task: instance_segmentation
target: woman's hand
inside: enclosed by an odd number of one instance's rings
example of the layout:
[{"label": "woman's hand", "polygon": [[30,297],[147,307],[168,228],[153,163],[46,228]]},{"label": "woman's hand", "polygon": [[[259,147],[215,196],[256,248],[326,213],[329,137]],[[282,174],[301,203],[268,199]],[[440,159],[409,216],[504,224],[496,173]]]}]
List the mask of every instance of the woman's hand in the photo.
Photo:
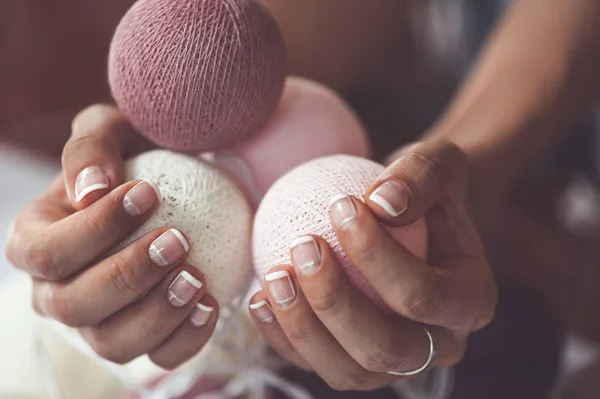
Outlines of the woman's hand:
[{"label": "woman's hand", "polygon": [[[392,374],[416,369],[425,364],[430,353],[429,340],[423,326],[431,333],[436,348],[432,366],[449,366],[459,361],[464,354],[469,333],[487,325],[492,319],[497,298],[497,289],[476,230],[466,209],[467,169],[465,158],[458,148],[445,141],[419,143],[401,150],[398,157],[368,191],[366,205],[354,197],[342,197],[331,205],[331,217],[334,230],[348,257],[395,314],[385,313],[372,304],[349,280],[336,262],[331,250],[322,238],[314,236],[301,237],[293,243],[290,253],[293,265],[281,265],[269,271],[265,278],[265,289],[257,293],[250,302],[251,313],[259,329],[275,350],[288,360],[305,369],[313,369],[333,388],[341,390],[371,390],[391,383],[399,377]],[[422,216],[426,217],[429,230],[429,254],[427,262],[417,259],[389,236],[380,224],[405,225],[412,223]]]},{"label": "woman's hand", "polygon": [[146,353],[158,365],[165,368],[174,368],[200,350],[212,334],[218,315],[217,302],[205,292],[203,277],[197,269],[184,263],[189,247],[183,232],[171,226],[155,229],[118,251],[114,248],[147,220],[161,198],[152,182],[143,181],[123,182],[123,155],[140,147],[144,142],[114,107],[97,105],[82,111],[73,122],[72,136],[63,151],[63,174],[55,179],[46,191],[17,216],[8,240],[7,256],[13,264],[31,275],[33,280],[33,307],[39,314],[53,318],[78,330],[100,356],[118,363],[124,363]]}]

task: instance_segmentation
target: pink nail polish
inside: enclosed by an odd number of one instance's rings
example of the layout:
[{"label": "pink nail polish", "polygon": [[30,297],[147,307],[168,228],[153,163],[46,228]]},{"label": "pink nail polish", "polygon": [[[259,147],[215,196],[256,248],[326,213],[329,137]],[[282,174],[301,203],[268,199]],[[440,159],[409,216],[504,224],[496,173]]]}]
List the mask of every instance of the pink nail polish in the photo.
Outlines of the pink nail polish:
[{"label": "pink nail polish", "polygon": [[189,245],[183,234],[176,229],[170,229],[154,240],[151,244],[148,251],[148,255],[152,262],[159,266],[167,266],[172,264],[187,253],[189,250]]},{"label": "pink nail polish", "polygon": [[176,307],[180,307],[186,305],[196,294],[202,286],[201,281],[197,279],[188,272],[184,270],[177,276],[168,288],[168,299],[171,304]]},{"label": "pink nail polish", "polygon": [[265,274],[265,280],[267,283],[269,291],[275,302],[278,307],[283,308],[288,307],[295,298],[296,296],[295,290],[290,275],[287,271],[281,270]]},{"label": "pink nail polish", "polygon": [[75,190],[76,201],[78,202],[82,201],[85,196],[94,191],[108,188],[109,184],[108,177],[104,171],[99,167],[93,165],[82,170],[76,178],[74,190]]},{"label": "pink nail polish", "polygon": [[215,308],[208,306],[201,303],[197,303],[196,307],[192,313],[190,321],[191,321],[192,325],[196,327],[200,327],[206,324],[210,318]]},{"label": "pink nail polish", "polygon": [[409,205],[410,201],[410,194],[407,188],[402,183],[392,180],[390,180],[383,183],[371,193],[368,199],[380,207],[390,216],[395,217],[405,212]]},{"label": "pink nail polish", "polygon": [[308,235],[299,237],[292,242],[291,247],[290,254],[294,267],[303,275],[313,275],[318,269],[320,267],[321,259],[320,251],[316,241],[312,236]]},{"label": "pink nail polish", "polygon": [[338,228],[343,229],[348,229],[354,224],[356,216],[356,210],[353,203],[351,199],[348,195],[342,194],[338,194],[330,199],[330,211],[333,221]]},{"label": "pink nail polish", "polygon": [[266,300],[263,300],[249,305],[250,310],[252,311],[261,322],[269,324],[274,322],[275,318],[274,314],[268,304]]},{"label": "pink nail polish", "polygon": [[126,193],[123,200],[123,209],[129,214],[133,216],[141,215],[153,207],[158,201],[160,197],[160,192],[157,186],[150,181],[141,181]]}]

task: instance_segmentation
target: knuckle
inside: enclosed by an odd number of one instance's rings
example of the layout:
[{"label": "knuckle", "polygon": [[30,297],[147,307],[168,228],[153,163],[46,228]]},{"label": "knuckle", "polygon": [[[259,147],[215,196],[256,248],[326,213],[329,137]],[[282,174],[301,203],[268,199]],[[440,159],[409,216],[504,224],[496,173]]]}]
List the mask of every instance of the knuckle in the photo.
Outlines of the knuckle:
[{"label": "knuckle", "polygon": [[177,326],[172,319],[165,315],[165,317],[148,317],[144,318],[143,325],[144,331],[147,331],[147,336],[160,337],[165,337],[171,334]]},{"label": "knuckle", "polygon": [[170,371],[171,371],[178,367],[183,361],[169,360],[158,357],[151,355],[149,355],[149,359],[157,366],[165,370]]},{"label": "knuckle", "polygon": [[442,171],[442,166],[440,161],[417,150],[412,150],[406,155],[405,160],[409,165],[420,173],[428,184],[434,187],[438,187],[440,175]]},{"label": "knuckle", "polygon": [[329,313],[334,312],[340,307],[342,299],[339,290],[334,287],[329,287],[331,288],[327,291],[311,300],[311,306],[315,312],[323,314],[324,313]]},{"label": "knuckle", "polygon": [[478,317],[475,322],[474,330],[479,330],[489,325],[493,320],[495,316],[496,302],[494,301],[490,301],[490,305],[486,306],[485,307]]},{"label": "knuckle", "polygon": [[93,147],[99,143],[96,137],[92,135],[80,135],[82,136],[73,137],[67,141],[62,153],[62,162],[63,166],[68,166],[68,162],[72,159],[80,155],[82,151],[88,148]]},{"label": "knuckle", "polygon": [[58,280],[65,277],[62,273],[48,246],[47,242],[40,234],[35,238],[27,245],[25,252],[25,257],[28,268],[35,276],[50,280]]},{"label": "knuckle", "polygon": [[437,320],[439,315],[443,313],[443,301],[439,294],[433,288],[424,288],[414,287],[402,296],[399,302],[402,309],[402,312],[407,318],[418,321],[428,321]]},{"label": "knuckle", "polygon": [[122,350],[122,345],[111,336],[109,329],[98,327],[92,327],[90,328],[85,328],[80,330],[81,334],[96,354],[102,358],[117,364],[124,364],[132,360],[135,357]]},{"label": "knuckle", "polygon": [[376,350],[369,353],[358,359],[359,364],[366,370],[373,372],[380,373],[397,370],[401,370],[405,362],[406,361],[390,351],[380,350]]},{"label": "knuckle", "polygon": [[136,277],[133,268],[128,266],[127,260],[116,254],[111,259],[112,264],[110,268],[110,276],[112,283],[119,295],[125,298],[136,297],[142,294],[144,290],[136,281]]},{"label": "knuckle", "polygon": [[348,252],[352,251],[352,257],[354,262],[360,265],[379,265],[383,263],[387,263],[385,258],[390,256],[386,251],[385,246],[381,243],[378,234],[362,234],[360,240],[356,240],[356,245],[348,249]]},{"label": "knuckle", "polygon": [[91,342],[88,340],[92,348],[97,355],[104,359],[117,364],[122,365],[132,360],[134,360],[122,351],[120,351],[115,347],[114,342],[101,340],[92,339]]},{"label": "knuckle", "polygon": [[361,391],[368,390],[372,389],[372,385],[367,377],[365,372],[357,371],[353,371],[351,372],[347,371],[344,375],[338,376],[334,378],[329,379],[327,383],[331,388],[337,391]]},{"label": "knuckle", "polygon": [[294,328],[287,332],[288,339],[293,342],[300,342],[310,340],[313,334],[313,328],[309,326],[301,325]]},{"label": "knuckle", "polygon": [[150,353],[148,356],[153,363],[162,368],[168,370],[172,370],[176,368],[184,362],[196,354],[202,347],[198,347],[195,345],[188,345],[182,342],[177,345],[170,345],[168,356],[163,356],[159,354]]},{"label": "knuckle", "polygon": [[93,212],[91,208],[89,208],[84,210],[83,214],[85,224],[89,226],[91,231],[90,233],[93,235],[103,236],[107,233],[110,228],[108,221],[108,217],[103,214],[99,212]]},{"label": "knuckle", "polygon": [[46,301],[46,308],[50,315],[52,317],[58,321],[70,327],[82,327],[82,320],[72,306],[73,302],[66,299],[61,295],[59,291],[55,289],[49,288],[45,299]]}]

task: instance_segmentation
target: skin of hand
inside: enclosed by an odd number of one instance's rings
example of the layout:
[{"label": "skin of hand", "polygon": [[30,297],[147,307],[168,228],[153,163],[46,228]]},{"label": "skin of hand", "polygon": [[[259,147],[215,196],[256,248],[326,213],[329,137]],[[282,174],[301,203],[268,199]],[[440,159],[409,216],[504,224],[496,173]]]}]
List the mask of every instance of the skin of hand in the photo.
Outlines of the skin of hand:
[{"label": "skin of hand", "polygon": [[[315,371],[328,385],[337,390],[370,390],[387,385],[400,377],[387,373],[413,370],[424,364],[429,354],[428,338],[420,325],[426,325],[435,342],[436,354],[432,365],[441,367],[455,364],[464,356],[468,334],[483,327],[492,320],[497,299],[497,287],[466,205],[467,164],[464,155],[455,145],[443,140],[418,143],[403,149],[366,194],[366,204],[354,197],[342,196],[331,205],[331,221],[338,238],[350,260],[394,312],[390,315],[380,310],[352,285],[337,263],[326,241],[317,236],[304,236],[292,242],[290,252],[293,265],[279,265],[265,275],[264,289],[255,294],[250,301],[250,311],[259,330],[275,350],[285,358],[303,369]],[[427,218],[430,241],[428,261],[424,262],[413,256],[385,232],[380,223],[396,226],[407,225],[423,216]]]},{"label": "skin of hand", "polygon": [[114,248],[137,229],[151,214],[160,199],[152,183],[144,181],[123,182],[123,155],[143,146],[142,139],[112,106],[95,105],[81,112],[73,121],[72,135],[63,151],[63,173],[54,180],[45,192],[18,215],[10,231],[7,247],[7,258],[17,267],[30,274],[33,281],[33,306],[37,313],[78,329],[81,335],[101,357],[122,364],[146,353],[160,367],[172,369],[197,353],[212,335],[218,316],[218,304],[205,290],[203,275],[195,268],[185,263],[189,245],[183,233],[171,226],[155,229],[119,250]]}]

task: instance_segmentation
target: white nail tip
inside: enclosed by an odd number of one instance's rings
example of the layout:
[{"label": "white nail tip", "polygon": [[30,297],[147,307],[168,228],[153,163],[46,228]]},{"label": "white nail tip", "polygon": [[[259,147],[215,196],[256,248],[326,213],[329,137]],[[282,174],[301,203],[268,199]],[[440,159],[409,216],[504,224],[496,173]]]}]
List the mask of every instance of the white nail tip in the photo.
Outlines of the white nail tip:
[{"label": "white nail tip", "polygon": [[89,194],[94,191],[105,189],[109,187],[109,185],[104,183],[98,183],[87,187],[83,190],[77,194],[76,201],[79,202]]},{"label": "white nail tip", "polygon": [[191,284],[198,289],[199,289],[203,286],[202,285],[201,281],[197,279],[188,272],[186,271],[182,271],[180,274],[180,276],[186,280]]},{"label": "white nail tip", "polygon": [[340,200],[344,199],[349,198],[349,196],[345,194],[336,194],[330,198],[328,205],[330,207],[335,203]]},{"label": "white nail tip", "polygon": [[292,241],[291,246],[289,247],[293,248],[299,245],[307,243],[316,243],[314,238],[312,236],[308,235],[304,236],[299,237]]},{"label": "white nail tip", "polygon": [[215,308],[208,306],[204,305],[201,303],[199,303],[195,306],[199,309],[205,312],[209,313],[215,310],[213,309]]},{"label": "white nail tip", "polygon": [[188,252],[189,250],[189,245],[186,239],[180,231],[176,229],[170,229],[169,231],[173,233],[177,238],[180,242],[184,248],[185,252]]},{"label": "white nail tip", "polygon": [[270,273],[266,275],[265,276],[265,280],[269,282],[290,276],[288,272],[286,271],[277,271],[275,272]]},{"label": "white nail tip", "polygon": [[375,192],[369,196],[369,200],[378,205],[389,215],[393,217],[395,217],[399,215],[401,213],[394,209],[394,208],[386,199],[379,195]]},{"label": "white nail tip", "polygon": [[259,309],[260,308],[268,304],[266,300],[262,300],[256,303],[250,304],[249,303],[249,308],[253,310]]}]

